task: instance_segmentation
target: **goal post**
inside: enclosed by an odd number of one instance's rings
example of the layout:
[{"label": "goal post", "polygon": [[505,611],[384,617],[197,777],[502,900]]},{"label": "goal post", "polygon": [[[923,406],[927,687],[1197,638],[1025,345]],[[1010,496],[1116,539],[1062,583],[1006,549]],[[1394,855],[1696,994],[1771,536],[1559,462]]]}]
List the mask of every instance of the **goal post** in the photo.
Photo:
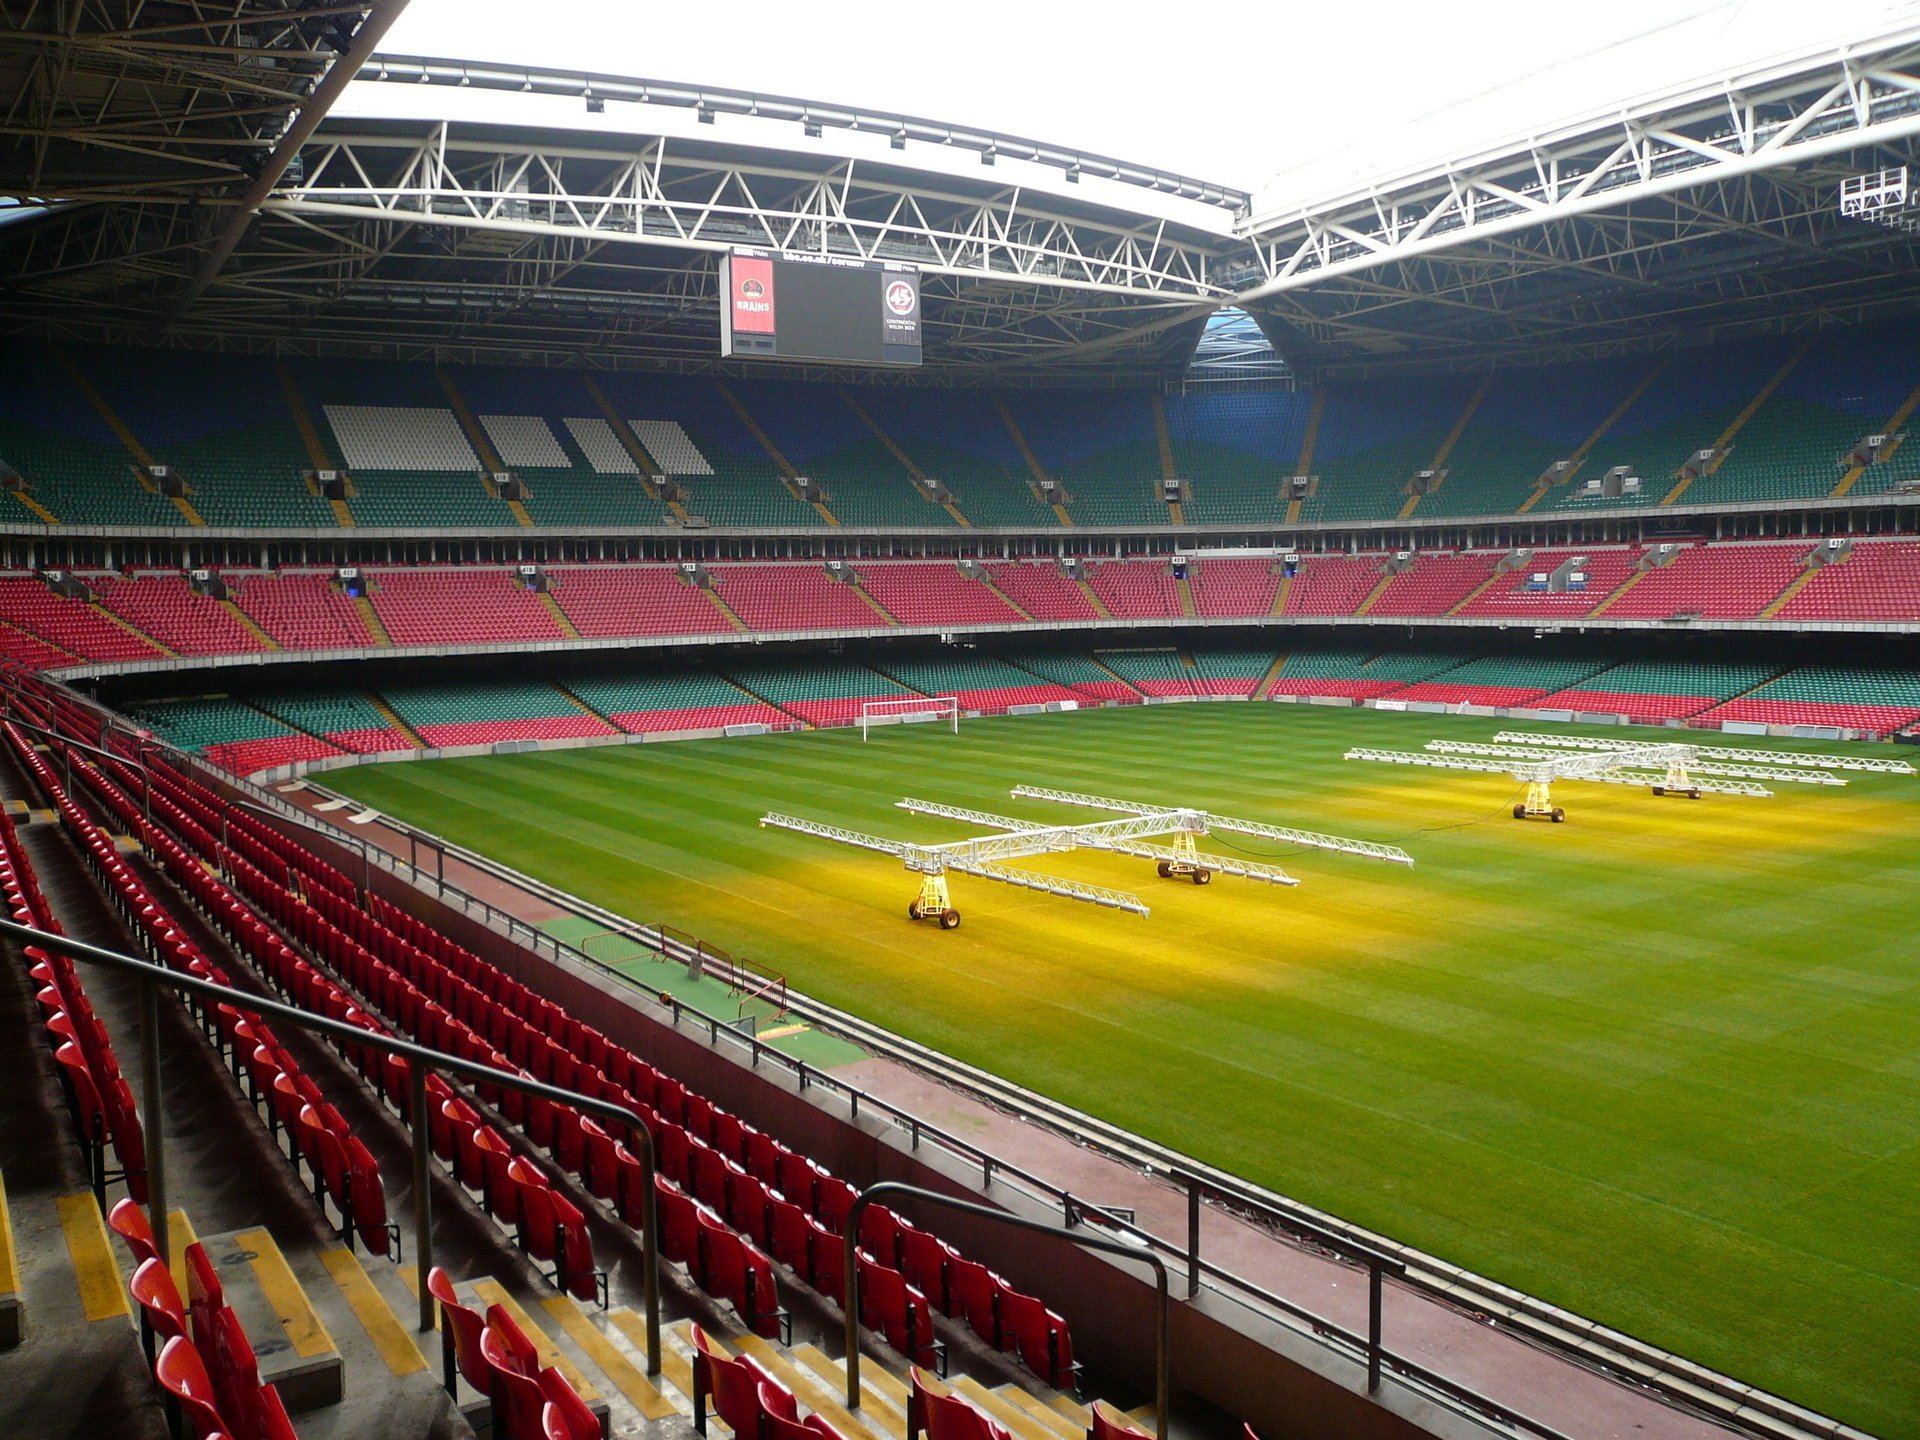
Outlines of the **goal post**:
[{"label": "goal post", "polygon": [[953,734],[958,734],[960,711],[958,699],[952,696],[938,696],[864,701],[860,707],[859,722],[863,744],[870,738],[869,733],[873,726],[882,725],[938,722],[945,718]]}]

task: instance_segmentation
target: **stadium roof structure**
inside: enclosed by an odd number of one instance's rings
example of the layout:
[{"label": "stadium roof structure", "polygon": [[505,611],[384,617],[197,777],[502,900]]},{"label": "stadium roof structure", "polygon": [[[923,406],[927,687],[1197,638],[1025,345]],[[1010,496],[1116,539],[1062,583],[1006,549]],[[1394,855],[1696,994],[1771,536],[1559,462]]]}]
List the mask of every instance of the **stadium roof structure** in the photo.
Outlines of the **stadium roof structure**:
[{"label": "stadium roof structure", "polygon": [[1250,314],[1291,369],[1316,374],[1537,363],[1909,313],[1920,305],[1919,205],[1890,181],[1862,214],[1841,214],[1842,184],[1920,171],[1920,25],[1790,57],[1639,99],[1496,146],[1269,211],[1231,186],[983,129],[780,96],[579,72],[369,54],[402,2],[228,4],[75,5],[99,30],[62,39],[45,26],[0,39],[13,132],[0,131],[0,170],[38,218],[0,226],[0,331],[58,339],[605,366],[735,369],[718,358],[717,259],[734,246],[888,259],[922,268],[927,364],[886,378],[941,383],[1111,383],[1184,377],[1213,315],[1231,305]]}]

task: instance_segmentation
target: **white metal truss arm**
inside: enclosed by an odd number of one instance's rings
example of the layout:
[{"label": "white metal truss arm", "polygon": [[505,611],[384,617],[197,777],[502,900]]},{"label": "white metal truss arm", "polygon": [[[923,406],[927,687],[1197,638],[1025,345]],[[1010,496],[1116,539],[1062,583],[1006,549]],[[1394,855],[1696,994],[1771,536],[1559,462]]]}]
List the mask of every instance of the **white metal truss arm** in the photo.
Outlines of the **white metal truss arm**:
[{"label": "white metal truss arm", "polygon": [[994,865],[949,861],[949,868],[960,873],[1054,896],[1094,904],[1103,908],[1117,909],[1145,917],[1149,915],[1149,907],[1134,894],[1072,880]]},{"label": "white metal truss arm", "polygon": [[[1760,765],[1736,765],[1720,761],[1701,762],[1690,758],[1684,766],[1690,775],[1732,778],[1839,787],[1848,784],[1846,780],[1822,770],[1783,768]],[[1537,747],[1485,745],[1435,740],[1425,746],[1428,751],[1520,762],[1553,760],[1556,756],[1565,757],[1569,751]],[[1697,755],[1705,755],[1711,752],[1687,746]]]},{"label": "white metal truss arm", "polygon": [[914,847],[921,852],[978,865],[1076,849],[1108,846],[1108,842],[1123,842],[1172,833],[1203,833],[1202,817],[1193,811],[1171,811],[1075,826],[1039,827],[1009,833]]},{"label": "white metal truss arm", "polygon": [[[1538,783],[1565,780],[1653,787],[1668,784],[1666,771],[1636,773],[1618,767],[1626,763],[1614,755],[1593,757],[1612,761],[1611,768],[1595,768],[1581,774],[1546,762],[1520,763],[1462,756],[1385,750],[1358,747],[1345,752],[1346,759],[1410,765],[1417,767],[1507,775],[1519,782]],[[1701,792],[1766,797],[1772,794],[1759,785],[1745,782],[1700,780],[1688,786]],[[1666,762],[1640,761],[1645,764]]]},{"label": "white metal truss arm", "polygon": [[[1139,858],[1188,865],[1198,864],[1213,873],[1289,886],[1298,885],[1299,881],[1278,866],[1267,863],[1204,853],[1195,857],[1173,847],[1126,840],[1091,838],[1083,841],[1082,847]],[[911,812],[1015,831],[1050,829],[1036,822],[906,798],[896,806]]]},{"label": "white metal truss arm", "polygon": [[[905,843],[843,828],[776,813],[764,814],[759,823],[763,827],[779,828],[901,858],[907,858],[911,847]],[[909,868],[914,868],[909,859]]]},{"label": "white metal truss arm", "polygon": [[[1396,846],[1215,815],[1201,811],[1205,828],[1274,839],[1299,847],[1325,850],[1409,865],[1414,863],[1410,853]],[[1034,798],[1098,809],[1113,810],[1136,814],[1164,813],[1168,808],[1023,784],[1011,792],[1015,798]]]},{"label": "white metal truss arm", "polygon": [[[1912,763],[1902,760],[1804,752],[1777,752],[1734,747],[1699,746],[1695,750],[1700,757],[1777,766],[1800,766],[1863,772],[1912,775],[1917,773]],[[1589,737],[1509,731],[1501,731],[1494,738],[1496,742],[1509,742],[1562,749],[1615,749],[1615,742]]]}]

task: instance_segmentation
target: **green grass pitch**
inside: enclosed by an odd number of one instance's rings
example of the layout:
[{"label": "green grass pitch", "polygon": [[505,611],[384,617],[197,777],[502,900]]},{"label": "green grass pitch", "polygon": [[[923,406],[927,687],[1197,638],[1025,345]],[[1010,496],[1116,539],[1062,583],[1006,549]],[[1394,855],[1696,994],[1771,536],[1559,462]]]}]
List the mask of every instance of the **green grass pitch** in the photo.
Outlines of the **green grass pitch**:
[{"label": "green grass pitch", "polygon": [[[673,923],[786,974],[795,987],[1218,1165],[1880,1434],[1919,1436],[1920,1196],[1920,778],[1852,775],[1846,790],[1778,785],[1776,798],[1656,799],[1636,788],[1566,783],[1555,790],[1568,824],[1515,823],[1511,780],[1342,761],[1349,743],[1416,749],[1428,738],[1490,738],[1495,721],[1300,706],[1225,704],[1157,707],[879,731],[864,747],[854,731],[369,767],[328,777],[339,789],[627,915]],[[915,882],[892,860],[756,825],[769,808],[900,838],[951,839],[976,831],[891,808],[904,795],[1061,822],[1095,815],[1007,797],[1021,781],[1166,803],[1405,844],[1415,870],[1243,839],[1244,852],[1279,858],[1303,883],[1291,890],[1223,878],[1206,888],[1154,877],[1150,863],[1088,853],[1018,863],[1138,892],[1154,909],[1147,920],[954,876],[963,927],[948,933],[905,918]]]}]

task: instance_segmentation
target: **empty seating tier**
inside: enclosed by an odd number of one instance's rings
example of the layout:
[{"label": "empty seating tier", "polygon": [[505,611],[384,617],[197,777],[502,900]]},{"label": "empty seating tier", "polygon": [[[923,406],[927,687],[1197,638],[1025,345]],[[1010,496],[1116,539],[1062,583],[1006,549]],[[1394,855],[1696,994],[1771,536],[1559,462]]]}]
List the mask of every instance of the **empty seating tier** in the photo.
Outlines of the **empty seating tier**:
[{"label": "empty seating tier", "polygon": [[896,680],[927,696],[953,696],[963,709],[994,713],[1019,705],[1036,705],[1082,698],[1063,686],[1042,680],[1006,662],[980,656],[954,660],[908,660],[886,657],[877,667]]},{"label": "empty seating tier", "polygon": [[382,697],[428,745],[437,747],[479,745],[518,740],[550,740],[617,734],[612,727],[576,704],[551,685],[500,681],[383,686]]},{"label": "empty seating tier", "polygon": [[791,717],[716,676],[698,670],[616,679],[586,679],[569,682],[571,692],[629,734],[710,729],[743,724],[789,725]]}]

